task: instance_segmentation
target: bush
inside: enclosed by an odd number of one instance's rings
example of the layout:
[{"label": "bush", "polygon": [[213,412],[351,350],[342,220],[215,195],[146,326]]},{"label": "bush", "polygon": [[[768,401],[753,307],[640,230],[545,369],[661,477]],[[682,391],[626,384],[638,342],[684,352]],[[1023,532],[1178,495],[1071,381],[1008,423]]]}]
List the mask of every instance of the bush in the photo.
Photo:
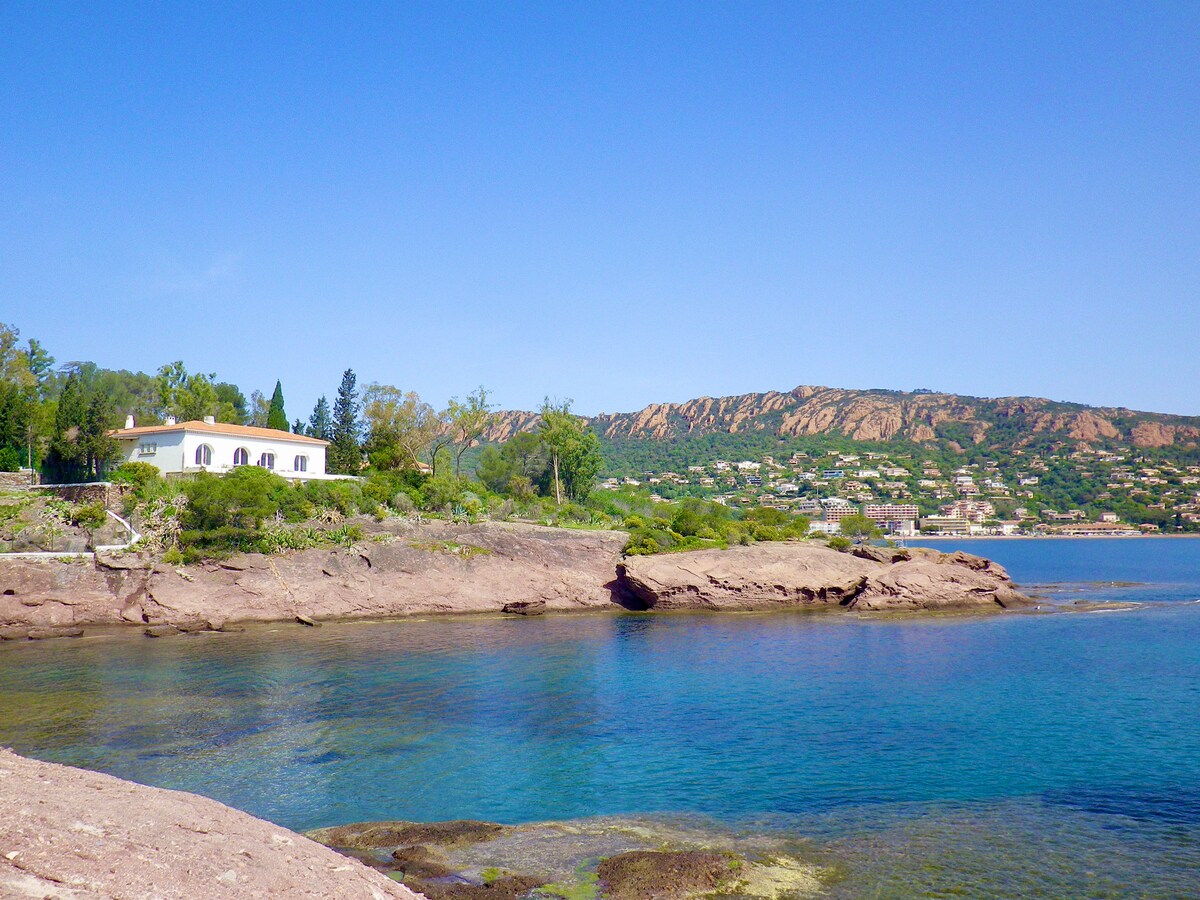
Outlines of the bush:
[{"label": "bush", "polygon": [[23,466],[26,460],[25,454],[20,450],[10,446],[0,448],[0,472],[16,472]]},{"label": "bush", "polygon": [[135,461],[122,463],[110,472],[110,480],[115,483],[129,484],[139,487],[161,477],[159,468],[150,463]]},{"label": "bush", "polygon": [[675,543],[669,533],[662,529],[650,528],[640,528],[633,531],[624,548],[624,554],[629,555],[650,555],[666,551]]},{"label": "bush", "polygon": [[422,505],[425,509],[434,510],[461,505],[467,483],[463,480],[452,475],[440,475],[427,481],[421,488],[421,493],[424,501]]},{"label": "bush", "polygon": [[95,530],[103,527],[107,520],[107,511],[103,502],[98,501],[72,506],[67,515],[68,521],[73,525],[89,530]]},{"label": "bush", "polygon": [[840,535],[831,536],[828,542],[828,546],[832,549],[844,552],[850,549],[852,545],[852,541],[848,538]]},{"label": "bush", "polygon": [[188,500],[180,515],[183,530],[180,536],[180,545],[216,552],[251,550],[259,535],[263,521],[281,511],[281,501],[295,513],[294,492],[285,480],[263,468],[243,465],[224,477],[202,472],[183,488]]},{"label": "bush", "polygon": [[309,480],[299,491],[306,500],[318,509],[334,509],[344,516],[352,515],[359,511],[364,492],[357,482],[348,480]]}]

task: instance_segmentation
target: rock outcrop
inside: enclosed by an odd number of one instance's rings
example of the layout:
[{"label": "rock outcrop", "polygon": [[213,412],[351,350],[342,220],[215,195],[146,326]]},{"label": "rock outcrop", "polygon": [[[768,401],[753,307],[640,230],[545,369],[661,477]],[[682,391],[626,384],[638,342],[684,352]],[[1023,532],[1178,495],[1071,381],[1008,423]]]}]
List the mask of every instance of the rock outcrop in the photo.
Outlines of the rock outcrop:
[{"label": "rock outcrop", "polygon": [[6,750],[0,753],[0,896],[39,898],[183,898],[199,900],[294,897],[384,900],[389,897],[419,900],[421,896],[385,876],[314,841],[201,796],[143,786],[98,773],[24,758]]},{"label": "rock outcrop", "polygon": [[762,543],[744,547],[630,558],[621,565],[621,581],[626,590],[647,609],[666,610],[691,609],[735,610],[840,607],[857,610],[994,610],[1027,605],[1031,602],[1016,590],[1004,569],[990,561],[964,553],[944,554],[927,549],[892,555],[895,560],[833,551],[820,545],[804,543]]},{"label": "rock outcrop", "polygon": [[140,555],[99,556],[94,560],[0,560],[0,626],[49,628],[133,624],[159,635],[174,633],[166,625],[185,631],[225,628],[231,622],[282,621],[500,611],[508,604],[525,604],[524,609],[569,610],[611,606],[617,566],[627,535],[619,532],[583,531],[491,523],[477,526],[394,526],[392,531],[379,530],[356,547],[345,549],[312,549],[273,556],[243,555],[195,566],[173,567]]},{"label": "rock outcrop", "polygon": [[234,623],[286,621],[314,627],[322,620],[461,613],[505,613],[528,616],[547,612],[613,608],[614,604],[640,609],[734,609],[800,607],[841,607],[860,610],[974,609],[1007,608],[1024,602],[1001,567],[975,556],[866,546],[843,554],[815,542],[762,543],[749,546],[623,559],[624,532],[569,530],[493,523],[475,526],[392,526],[347,549],[314,549],[271,556],[243,555],[193,566],[173,567],[141,556],[98,556],[95,561],[0,560],[0,640],[79,635],[82,626],[133,625],[152,638],[231,627]]}]

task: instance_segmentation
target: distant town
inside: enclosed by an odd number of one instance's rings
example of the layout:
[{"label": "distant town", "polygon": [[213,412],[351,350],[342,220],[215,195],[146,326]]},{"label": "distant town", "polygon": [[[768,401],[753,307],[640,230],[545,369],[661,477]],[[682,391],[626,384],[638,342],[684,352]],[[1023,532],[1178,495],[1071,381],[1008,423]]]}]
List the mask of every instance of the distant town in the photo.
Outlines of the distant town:
[{"label": "distant town", "polygon": [[[768,454],[756,459],[717,459],[704,465],[689,465],[682,471],[647,471],[636,476],[610,477],[599,483],[600,490],[649,489],[655,501],[667,502],[687,495],[702,496],[732,508],[770,507],[810,517],[813,531],[836,533],[844,517],[864,514],[890,536],[993,536],[1018,535],[1113,536],[1200,530],[1200,465],[1181,466],[1154,460],[1135,451],[1117,452],[1084,448],[1037,454],[1015,450],[1003,460],[967,462],[955,465],[902,453],[794,452],[782,459]],[[1055,507],[1047,502],[1045,482],[1059,478],[1066,469],[1075,481],[1085,481],[1095,488],[1086,508]],[[1158,510],[1157,521],[1138,521],[1119,510]]]}]

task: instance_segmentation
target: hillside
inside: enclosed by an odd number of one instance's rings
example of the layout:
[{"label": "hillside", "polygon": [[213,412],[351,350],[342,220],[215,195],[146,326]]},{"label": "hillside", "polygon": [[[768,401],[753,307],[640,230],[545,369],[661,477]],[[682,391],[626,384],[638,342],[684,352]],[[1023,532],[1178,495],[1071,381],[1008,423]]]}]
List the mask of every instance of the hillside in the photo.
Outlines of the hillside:
[{"label": "hillside", "polygon": [[[755,434],[782,437],[830,436],[865,442],[949,443],[987,450],[1009,450],[1048,440],[1081,443],[1102,447],[1177,448],[1193,450],[1200,446],[1200,418],[1141,412],[1118,408],[1098,408],[1037,398],[979,398],[939,393],[917,393],[877,390],[862,391],[802,385],[787,393],[773,391],[718,398],[700,398],[680,403],[651,404],[638,412],[596,415],[589,423],[610,442],[625,439],[663,441],[687,436],[729,434]],[[516,432],[532,428],[538,420],[534,412],[500,412],[486,438],[501,442]]]}]

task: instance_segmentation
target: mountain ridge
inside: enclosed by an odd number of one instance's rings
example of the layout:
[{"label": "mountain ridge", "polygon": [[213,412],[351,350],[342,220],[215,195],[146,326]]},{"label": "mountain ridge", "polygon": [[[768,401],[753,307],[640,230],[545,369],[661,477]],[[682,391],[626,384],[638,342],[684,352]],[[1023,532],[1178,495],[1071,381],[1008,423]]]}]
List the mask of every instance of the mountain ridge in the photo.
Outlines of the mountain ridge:
[{"label": "mountain ridge", "polygon": [[[692,435],[754,433],[791,437],[833,435],[859,441],[909,441],[920,445],[942,441],[958,444],[1024,446],[1043,436],[1099,446],[1168,447],[1196,448],[1200,443],[1200,418],[1132,410],[1120,407],[1098,407],[1034,397],[983,398],[936,392],[907,392],[878,389],[860,390],[803,385],[786,392],[768,391],[713,398],[701,397],[681,402],[652,403],[637,411],[583,417],[605,439],[666,440]],[[517,432],[535,429],[540,418],[534,411],[498,411],[484,439],[501,443]]]}]

